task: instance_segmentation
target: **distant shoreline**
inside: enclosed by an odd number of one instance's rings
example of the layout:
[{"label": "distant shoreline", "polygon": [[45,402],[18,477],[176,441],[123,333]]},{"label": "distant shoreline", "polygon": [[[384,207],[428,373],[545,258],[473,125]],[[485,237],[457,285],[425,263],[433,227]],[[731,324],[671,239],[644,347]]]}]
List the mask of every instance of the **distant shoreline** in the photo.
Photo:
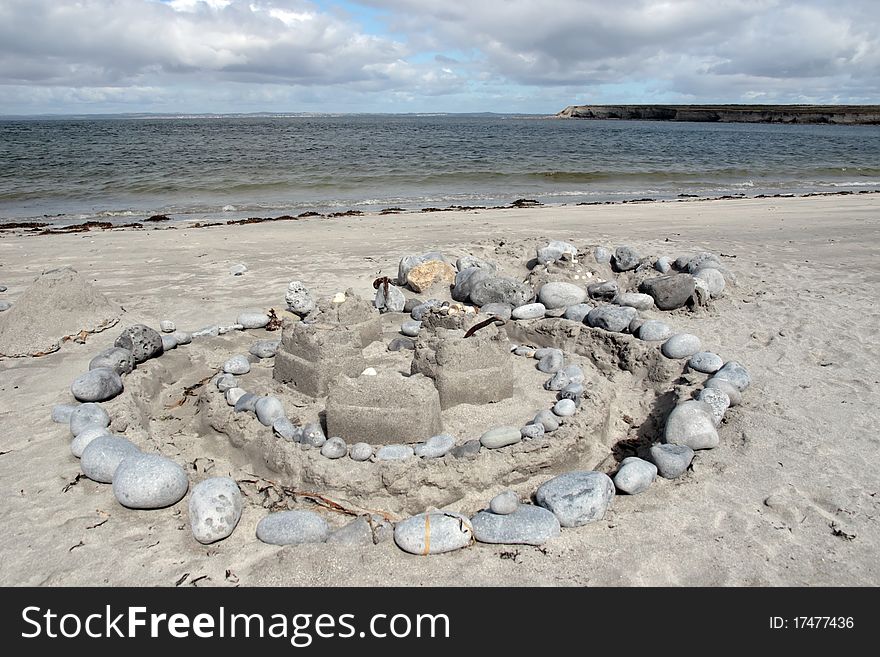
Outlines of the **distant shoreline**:
[{"label": "distant shoreline", "polygon": [[558,118],[592,119],[597,120],[640,120],[694,122],[748,123],[851,125],[880,125],[880,105],[571,105],[556,114]]}]

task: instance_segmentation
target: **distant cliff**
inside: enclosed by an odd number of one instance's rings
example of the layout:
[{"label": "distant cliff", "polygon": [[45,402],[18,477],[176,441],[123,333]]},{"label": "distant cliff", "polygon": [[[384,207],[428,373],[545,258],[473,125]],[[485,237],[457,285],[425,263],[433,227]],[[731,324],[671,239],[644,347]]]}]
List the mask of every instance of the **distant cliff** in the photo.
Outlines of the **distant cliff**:
[{"label": "distant cliff", "polygon": [[668,105],[582,105],[567,107],[555,116],[562,118],[640,120],[708,122],[778,123],[802,124],[843,124],[847,125],[880,124],[880,106],[874,105]]}]

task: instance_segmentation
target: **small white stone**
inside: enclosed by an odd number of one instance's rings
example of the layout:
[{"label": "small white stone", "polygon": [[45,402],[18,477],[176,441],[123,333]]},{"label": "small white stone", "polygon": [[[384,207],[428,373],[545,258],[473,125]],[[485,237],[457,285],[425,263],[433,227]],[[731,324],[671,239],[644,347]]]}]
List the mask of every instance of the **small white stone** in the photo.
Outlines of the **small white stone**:
[{"label": "small white stone", "polygon": [[168,320],[160,320],[160,330],[164,333],[173,333],[176,329],[175,322]]},{"label": "small white stone", "polygon": [[341,303],[345,302],[346,298],[344,293],[343,292],[339,292],[334,295],[334,296],[332,300],[333,303]]},{"label": "small white stone", "polygon": [[361,373],[362,375],[371,376],[375,376],[378,374],[377,373],[376,369],[372,367],[368,367]]}]

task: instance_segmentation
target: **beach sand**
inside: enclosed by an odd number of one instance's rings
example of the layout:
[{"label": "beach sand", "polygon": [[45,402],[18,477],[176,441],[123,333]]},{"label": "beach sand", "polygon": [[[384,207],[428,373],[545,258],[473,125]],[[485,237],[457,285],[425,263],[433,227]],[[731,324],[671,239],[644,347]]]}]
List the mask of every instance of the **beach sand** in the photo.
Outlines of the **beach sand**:
[{"label": "beach sand", "polygon": [[[714,586],[880,585],[880,495],[880,413],[877,409],[880,374],[880,195],[866,195],[556,207],[335,218],[194,229],[126,230],[43,236],[0,234],[0,283],[10,288],[3,296],[13,302],[43,269],[71,265],[125,311],[119,325],[44,357],[0,360],[0,585],[366,585],[663,585]],[[708,311],[674,313],[671,324],[702,337],[704,346],[748,366],[753,382],[741,405],[727,412],[719,448],[699,453],[692,471],[676,481],[658,480],[644,495],[618,495],[604,520],[564,532],[542,548],[478,545],[457,552],[426,557],[411,556],[388,542],[368,549],[310,545],[281,548],[259,543],[253,529],[266,511],[249,497],[239,527],[229,539],[206,547],[194,541],[189,528],[186,500],[162,511],[131,511],[117,504],[109,486],[75,478],[81,469],[69,450],[68,428],[49,421],[53,404],[72,401],[67,387],[97,351],[111,345],[123,326],[172,319],[184,330],[233,321],[241,309],[283,306],[286,283],[299,278],[322,296],[353,287],[362,297],[372,296],[376,276],[394,276],[401,256],[436,249],[453,256],[469,252],[524,266],[515,256],[550,239],[568,240],[578,244],[633,245],[644,255],[676,255],[703,250],[719,253],[739,279]],[[221,436],[193,436],[182,430],[177,440],[163,440],[161,451],[190,467],[191,478],[257,470]],[[146,366],[158,379],[180,377],[186,356],[175,352]],[[217,338],[218,362],[267,333],[258,331]],[[228,272],[234,263],[246,263],[250,271],[236,278]],[[155,393],[173,399],[183,391],[157,385]]]}]

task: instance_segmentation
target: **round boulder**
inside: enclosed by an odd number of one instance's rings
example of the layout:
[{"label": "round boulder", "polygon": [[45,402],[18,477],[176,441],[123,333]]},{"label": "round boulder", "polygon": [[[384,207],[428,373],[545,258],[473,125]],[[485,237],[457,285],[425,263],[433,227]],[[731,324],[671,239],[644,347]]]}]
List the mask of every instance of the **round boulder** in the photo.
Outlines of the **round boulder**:
[{"label": "round boulder", "polygon": [[123,348],[131,352],[136,364],[140,364],[154,357],[160,356],[163,350],[161,334],[153,329],[142,324],[138,324],[126,328],[116,340],[114,346]]},{"label": "round boulder", "polygon": [[118,502],[124,506],[135,509],[153,509],[162,508],[175,504],[183,498],[188,488],[188,478],[182,467],[170,459],[161,455],[136,453],[129,456],[120,463],[113,480],[113,492]]}]

